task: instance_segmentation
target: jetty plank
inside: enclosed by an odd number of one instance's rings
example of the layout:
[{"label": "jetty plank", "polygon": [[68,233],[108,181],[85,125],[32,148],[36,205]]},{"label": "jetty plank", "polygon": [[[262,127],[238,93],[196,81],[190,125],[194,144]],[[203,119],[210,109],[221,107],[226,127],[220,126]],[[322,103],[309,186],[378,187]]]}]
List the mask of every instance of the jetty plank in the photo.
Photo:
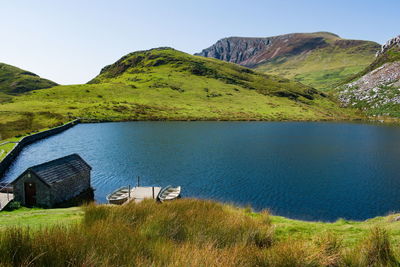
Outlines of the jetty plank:
[{"label": "jetty plank", "polygon": [[[124,204],[134,201],[137,203],[143,201],[145,198],[156,199],[157,196],[161,189],[161,187],[133,187],[131,190],[130,199],[124,203]],[[154,195],[153,193],[154,191]]]},{"label": "jetty plank", "polygon": [[0,212],[13,198],[13,194],[11,193],[0,193]]}]

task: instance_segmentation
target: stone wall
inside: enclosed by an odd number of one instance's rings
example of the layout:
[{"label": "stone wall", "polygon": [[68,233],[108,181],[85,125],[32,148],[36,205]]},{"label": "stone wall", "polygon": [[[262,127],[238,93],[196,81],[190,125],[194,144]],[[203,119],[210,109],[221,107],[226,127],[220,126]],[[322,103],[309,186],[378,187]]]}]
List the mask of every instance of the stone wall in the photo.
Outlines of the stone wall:
[{"label": "stone wall", "polygon": [[0,180],[1,180],[4,174],[9,167],[25,146],[30,144],[34,142],[59,133],[68,129],[72,127],[80,122],[79,120],[74,120],[74,121],[58,127],[45,131],[40,132],[32,135],[27,136],[21,139],[16,145],[6,156],[0,163]]}]

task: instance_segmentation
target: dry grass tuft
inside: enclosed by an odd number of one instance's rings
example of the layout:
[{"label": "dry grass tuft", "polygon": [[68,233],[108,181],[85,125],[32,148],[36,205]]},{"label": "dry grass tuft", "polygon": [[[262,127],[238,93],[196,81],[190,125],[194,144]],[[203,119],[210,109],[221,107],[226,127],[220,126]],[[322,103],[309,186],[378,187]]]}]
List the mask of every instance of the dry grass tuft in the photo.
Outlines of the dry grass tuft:
[{"label": "dry grass tuft", "polygon": [[328,231],[312,239],[297,239],[291,238],[279,241],[274,239],[273,228],[268,211],[256,214],[249,209],[241,209],[210,201],[183,199],[167,203],[159,204],[149,200],[139,204],[131,203],[125,206],[88,205],[84,208],[85,214],[81,224],[64,227],[57,226],[33,230],[26,228],[8,228],[0,232],[0,266],[180,266],[319,266],[397,266],[398,262],[391,246],[388,233],[380,228],[374,228],[366,239],[355,249],[344,248],[341,239]]}]

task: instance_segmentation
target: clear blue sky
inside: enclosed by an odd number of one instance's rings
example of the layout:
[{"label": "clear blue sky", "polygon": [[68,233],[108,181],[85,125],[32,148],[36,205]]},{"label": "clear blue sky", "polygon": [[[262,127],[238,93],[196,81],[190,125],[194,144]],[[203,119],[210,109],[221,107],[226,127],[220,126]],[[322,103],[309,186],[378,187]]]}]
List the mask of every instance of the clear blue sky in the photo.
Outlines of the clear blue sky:
[{"label": "clear blue sky", "polygon": [[233,0],[206,0],[202,1],[180,0],[143,0],[139,1],[115,0],[8,0],[3,0],[0,7],[0,62],[11,64],[31,71],[62,84],[84,83],[97,75],[102,67],[115,61],[129,52],[163,46],[168,46],[190,53],[198,52],[224,37],[233,36],[270,36],[296,32],[331,31],[345,38],[371,40],[382,44],[388,39],[400,34],[400,0],[334,0],[330,1],[320,0],[252,0],[245,1]]}]

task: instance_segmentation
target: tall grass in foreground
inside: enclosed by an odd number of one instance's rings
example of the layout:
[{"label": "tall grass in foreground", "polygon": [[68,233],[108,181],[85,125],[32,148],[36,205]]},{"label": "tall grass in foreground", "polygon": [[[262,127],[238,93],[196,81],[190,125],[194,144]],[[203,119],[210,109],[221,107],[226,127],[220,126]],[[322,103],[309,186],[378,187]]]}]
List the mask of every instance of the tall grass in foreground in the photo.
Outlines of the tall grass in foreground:
[{"label": "tall grass in foreground", "polygon": [[128,205],[115,207],[90,205],[85,208],[85,215],[82,224],[68,227],[54,227],[34,231],[24,228],[11,228],[0,232],[0,266],[395,266],[397,262],[386,231],[378,228],[372,230],[370,236],[366,238],[360,246],[354,249],[343,248],[341,241],[337,236],[328,233],[311,240],[274,241],[273,230],[268,213],[264,212],[256,215],[248,211],[209,201],[183,199],[174,202],[159,204],[147,200],[139,204],[132,203]]}]

